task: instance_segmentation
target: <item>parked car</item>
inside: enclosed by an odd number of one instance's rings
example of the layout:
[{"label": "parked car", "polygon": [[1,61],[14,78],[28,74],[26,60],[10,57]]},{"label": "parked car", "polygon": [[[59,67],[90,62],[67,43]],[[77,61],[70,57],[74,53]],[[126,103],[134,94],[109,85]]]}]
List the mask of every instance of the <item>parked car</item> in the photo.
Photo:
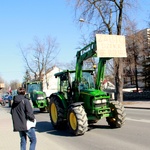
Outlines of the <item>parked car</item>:
[{"label": "parked car", "polygon": [[2,97],[3,100],[7,103],[8,103],[9,94],[4,94]]}]

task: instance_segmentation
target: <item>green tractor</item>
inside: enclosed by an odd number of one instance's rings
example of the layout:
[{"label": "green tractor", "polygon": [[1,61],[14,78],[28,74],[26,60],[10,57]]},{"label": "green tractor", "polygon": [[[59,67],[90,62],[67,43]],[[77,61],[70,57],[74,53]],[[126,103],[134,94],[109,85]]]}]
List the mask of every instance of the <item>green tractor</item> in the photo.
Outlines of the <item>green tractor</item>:
[{"label": "green tractor", "polygon": [[23,84],[26,90],[27,94],[27,95],[31,100],[34,108],[39,108],[41,112],[47,111],[48,112],[49,99],[46,97],[46,93],[42,91],[42,83],[39,81],[35,81],[31,82],[27,82]]},{"label": "green tractor", "polygon": [[101,90],[101,82],[104,78],[104,73],[106,61],[111,58],[99,58],[98,69],[95,81],[94,74],[94,70],[82,70],[83,62],[89,58],[97,56],[96,50],[96,42],[92,42],[84,48],[77,52],[76,70],[72,71],[68,70],[60,72],[55,74],[55,77],[59,79],[60,86],[57,93],[50,94],[50,100],[49,111],[50,119],[52,124],[55,129],[61,129],[68,124],[70,131],[73,135],[83,135],[88,129],[88,125],[96,123],[101,119],[105,117],[108,124],[111,128],[121,128],[125,121],[125,116],[126,116],[124,107],[121,102],[112,100],[109,94]]}]

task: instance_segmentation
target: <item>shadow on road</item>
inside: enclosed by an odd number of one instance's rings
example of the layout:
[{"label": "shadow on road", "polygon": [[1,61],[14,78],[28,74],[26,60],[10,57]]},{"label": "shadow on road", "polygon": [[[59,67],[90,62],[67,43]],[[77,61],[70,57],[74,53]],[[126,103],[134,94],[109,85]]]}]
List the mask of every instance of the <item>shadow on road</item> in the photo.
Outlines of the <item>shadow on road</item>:
[{"label": "shadow on road", "polygon": [[55,130],[50,122],[44,121],[42,122],[37,122],[36,127],[36,131],[40,133],[42,132],[46,132],[46,133],[55,135],[60,136],[72,136],[70,132],[69,134],[69,130],[66,128],[62,130]]},{"label": "shadow on road", "polygon": [[[40,133],[41,132],[46,132],[47,134],[51,134],[57,136],[62,136],[77,137],[75,136],[70,133],[68,127],[67,129],[67,125],[65,129],[59,130],[55,130],[50,122],[43,121],[45,122],[37,122],[36,127],[36,131]],[[90,125],[88,129],[88,131],[96,129],[100,128],[98,129],[112,129],[110,126],[106,125]]]},{"label": "shadow on road", "polygon": [[99,129],[97,128],[102,129],[113,129],[108,125],[89,125],[89,129],[87,130],[91,131],[89,130]]},{"label": "shadow on road", "polygon": [[43,113],[41,114],[45,113],[49,113],[45,111],[41,112],[40,110],[34,110],[34,114],[37,114],[35,115]]}]

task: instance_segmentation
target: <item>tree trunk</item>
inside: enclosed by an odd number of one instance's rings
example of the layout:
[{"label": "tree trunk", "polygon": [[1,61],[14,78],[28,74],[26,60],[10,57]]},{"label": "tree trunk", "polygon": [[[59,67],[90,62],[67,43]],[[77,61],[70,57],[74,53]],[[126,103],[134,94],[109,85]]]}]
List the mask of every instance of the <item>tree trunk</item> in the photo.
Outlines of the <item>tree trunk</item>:
[{"label": "tree trunk", "polygon": [[123,101],[123,90],[122,92],[123,86],[123,70],[122,72],[123,66],[122,68],[123,64],[123,59],[121,58],[114,58],[114,62],[115,68],[114,66],[115,70],[115,84],[116,90],[115,95],[115,99],[121,102]]},{"label": "tree trunk", "polygon": [[138,93],[138,87],[139,89],[138,84],[138,78],[137,65],[135,63],[135,78],[136,90]]}]

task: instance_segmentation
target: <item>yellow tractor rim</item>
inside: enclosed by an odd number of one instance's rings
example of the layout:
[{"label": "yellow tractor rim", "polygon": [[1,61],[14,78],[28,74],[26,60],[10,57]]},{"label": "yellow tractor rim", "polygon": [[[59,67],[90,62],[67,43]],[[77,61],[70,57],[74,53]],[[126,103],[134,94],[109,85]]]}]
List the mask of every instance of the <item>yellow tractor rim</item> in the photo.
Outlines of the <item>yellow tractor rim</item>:
[{"label": "yellow tractor rim", "polygon": [[51,105],[51,114],[52,120],[55,124],[57,121],[57,116],[58,118],[57,113],[57,109],[55,104],[53,102]]},{"label": "yellow tractor rim", "polygon": [[77,126],[77,120],[75,115],[72,111],[70,114],[69,120],[70,118],[70,124],[72,129],[75,130],[76,130]]}]

